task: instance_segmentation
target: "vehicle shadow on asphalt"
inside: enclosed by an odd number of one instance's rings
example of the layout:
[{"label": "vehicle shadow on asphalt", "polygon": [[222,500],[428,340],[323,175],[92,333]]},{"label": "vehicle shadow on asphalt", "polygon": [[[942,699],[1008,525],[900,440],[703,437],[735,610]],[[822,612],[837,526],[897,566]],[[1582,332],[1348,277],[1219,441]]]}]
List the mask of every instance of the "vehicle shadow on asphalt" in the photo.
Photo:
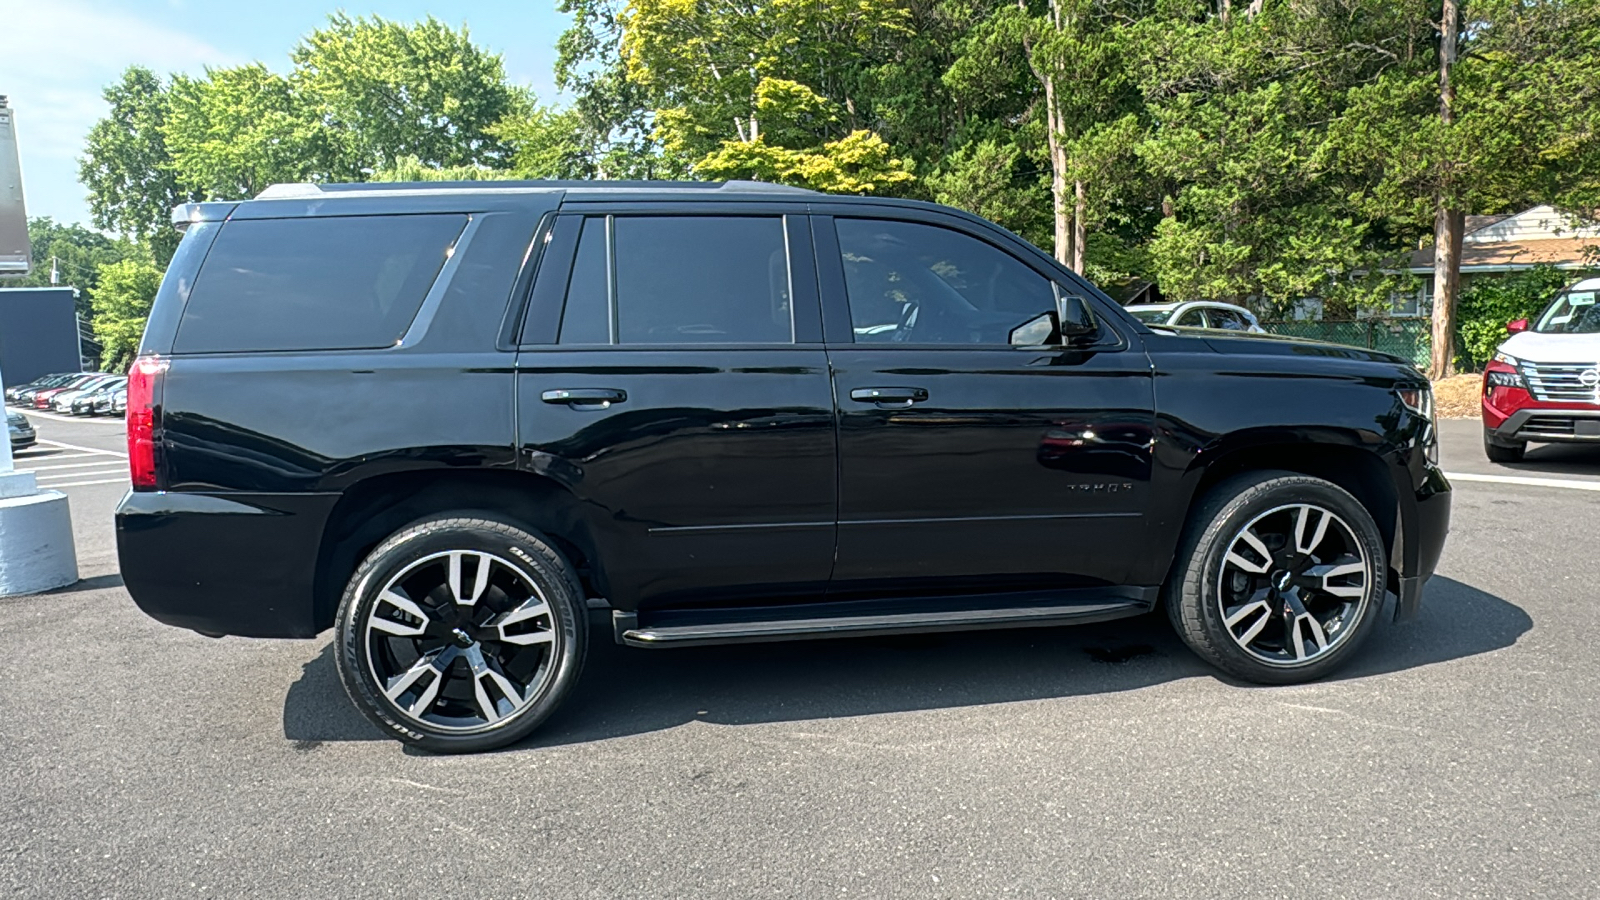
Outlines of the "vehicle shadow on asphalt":
[{"label": "vehicle shadow on asphalt", "polygon": [[1498,464],[1502,468],[1532,475],[1554,476],[1561,475],[1600,475],[1600,446],[1576,444],[1547,444],[1530,446],[1526,452],[1522,462]]},{"label": "vehicle shadow on asphalt", "polygon": [[[587,666],[574,693],[534,735],[509,750],[588,742],[667,729],[693,721],[730,725],[857,716],[1055,698],[1132,690],[1190,677],[1225,678],[1193,655],[1172,632],[1163,614],[1086,626],[760,644],[654,651],[617,647],[598,619],[592,629]],[[1437,577],[1427,586],[1422,613],[1417,621],[1395,627],[1385,618],[1352,665],[1334,680],[1367,677],[1459,659],[1511,646],[1533,625],[1525,611],[1500,598],[1447,578]],[[349,705],[334,670],[331,644],[309,663],[284,700],[285,738],[299,742],[370,740],[384,737]]]}]

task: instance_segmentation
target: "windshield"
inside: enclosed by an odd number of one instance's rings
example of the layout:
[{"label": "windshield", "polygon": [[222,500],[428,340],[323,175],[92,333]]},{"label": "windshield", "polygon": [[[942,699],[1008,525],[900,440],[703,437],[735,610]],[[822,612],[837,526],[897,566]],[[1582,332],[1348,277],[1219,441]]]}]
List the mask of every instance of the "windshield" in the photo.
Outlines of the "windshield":
[{"label": "windshield", "polygon": [[1600,306],[1596,303],[1598,291],[1592,290],[1569,290],[1557,296],[1539,319],[1533,330],[1538,333],[1561,334],[1591,334],[1600,333]]},{"label": "windshield", "polygon": [[1164,324],[1172,311],[1159,309],[1147,310],[1142,310],[1128,309],[1128,312],[1140,321],[1149,324]]}]

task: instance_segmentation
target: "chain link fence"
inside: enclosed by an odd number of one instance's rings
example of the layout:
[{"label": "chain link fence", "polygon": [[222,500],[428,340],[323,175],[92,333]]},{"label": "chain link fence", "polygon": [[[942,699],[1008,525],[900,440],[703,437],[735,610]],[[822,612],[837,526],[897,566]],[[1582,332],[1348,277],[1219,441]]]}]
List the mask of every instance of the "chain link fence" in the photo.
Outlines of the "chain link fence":
[{"label": "chain link fence", "polygon": [[1261,327],[1271,333],[1317,340],[1389,353],[1411,361],[1420,368],[1428,366],[1431,344],[1431,323],[1426,319],[1374,319],[1340,322],[1310,321],[1262,322]]}]

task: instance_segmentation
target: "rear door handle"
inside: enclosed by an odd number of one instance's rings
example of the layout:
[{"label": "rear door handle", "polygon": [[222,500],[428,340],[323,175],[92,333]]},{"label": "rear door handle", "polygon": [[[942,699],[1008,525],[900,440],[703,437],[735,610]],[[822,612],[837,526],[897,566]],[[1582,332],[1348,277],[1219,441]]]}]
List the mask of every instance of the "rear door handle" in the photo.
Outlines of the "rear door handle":
[{"label": "rear door handle", "polygon": [[564,404],[577,408],[581,407],[606,408],[613,404],[625,402],[627,398],[626,392],[620,389],[598,388],[580,388],[576,389],[558,389],[546,390],[541,393],[542,402],[554,404]]},{"label": "rear door handle", "polygon": [[928,399],[928,390],[916,387],[865,387],[851,390],[850,397],[853,401],[876,404],[881,408],[904,408]]}]

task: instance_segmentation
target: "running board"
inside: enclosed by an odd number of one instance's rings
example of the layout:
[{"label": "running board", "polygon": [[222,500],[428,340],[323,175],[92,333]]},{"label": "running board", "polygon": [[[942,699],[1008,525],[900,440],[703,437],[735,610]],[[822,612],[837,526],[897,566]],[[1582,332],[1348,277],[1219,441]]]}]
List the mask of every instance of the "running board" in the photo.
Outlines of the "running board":
[{"label": "running board", "polygon": [[[1147,613],[1154,605],[1156,589],[1122,588],[1092,591],[1094,600],[1077,591],[1069,599],[1057,594],[1042,596],[922,599],[889,603],[830,603],[801,606],[754,608],[646,611],[647,620],[642,624],[636,612],[613,611],[614,637],[619,644],[637,647],[672,647],[965,630],[1051,626],[1099,622]],[[988,602],[987,606],[974,605],[974,601]]]}]

